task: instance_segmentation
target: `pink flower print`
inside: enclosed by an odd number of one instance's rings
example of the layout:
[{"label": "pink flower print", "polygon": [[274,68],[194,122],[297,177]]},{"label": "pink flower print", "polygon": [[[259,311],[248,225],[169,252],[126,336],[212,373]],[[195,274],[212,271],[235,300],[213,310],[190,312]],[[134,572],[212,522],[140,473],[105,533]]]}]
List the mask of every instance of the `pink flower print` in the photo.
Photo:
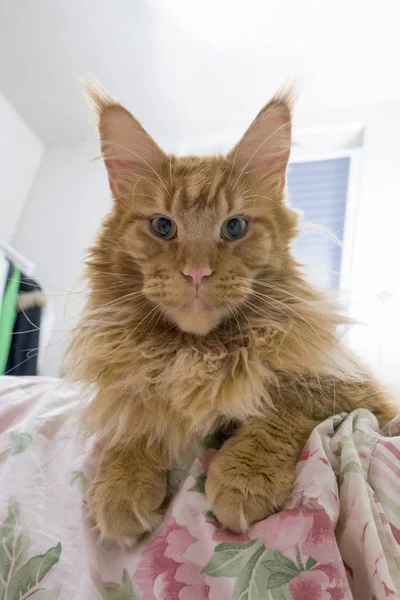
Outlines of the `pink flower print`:
[{"label": "pink flower print", "polygon": [[306,540],[313,527],[313,512],[302,505],[290,510],[284,510],[252,526],[249,533],[252,539],[257,538],[262,539],[268,549],[277,550],[285,554],[290,550],[294,550],[297,544]]},{"label": "pink flower print", "polygon": [[340,556],[334,532],[332,521],[324,510],[315,510],[311,512],[313,521],[313,525],[306,538],[300,545],[302,555],[310,556],[320,563],[328,563],[340,560]]},{"label": "pink flower print", "polygon": [[183,563],[185,560],[184,554],[188,547],[193,543],[197,541],[189,532],[189,531],[182,527],[173,530],[168,534],[167,539],[167,546],[164,554],[166,557],[171,559],[178,563]]},{"label": "pink flower print", "polygon": [[308,571],[303,571],[289,583],[289,589],[294,600],[344,600],[352,598],[344,573],[335,565],[319,565]]},{"label": "pink flower print", "polygon": [[[179,598],[179,594],[184,585],[175,578],[180,563],[175,561],[172,556],[181,556],[187,541],[186,535],[187,531],[182,527],[177,524],[169,512],[162,528],[154,538],[144,545],[142,552],[142,556],[134,575],[135,586],[141,593],[141,600],[155,600],[156,597],[160,599]],[[173,550],[169,550],[167,557],[168,539],[169,535],[175,531],[182,535],[186,539],[183,543],[175,545]],[[155,592],[157,589],[157,597]]]},{"label": "pink flower print", "polygon": [[331,599],[326,592],[329,585],[329,579],[323,571],[315,570],[305,571],[290,581],[289,588],[290,592],[294,600],[326,600]]},{"label": "pink flower print", "polygon": [[182,564],[178,569],[176,573],[176,580],[185,584],[187,584],[182,589],[179,595],[179,600],[200,600],[209,598],[210,587],[205,582],[205,577],[200,572],[200,568],[196,565],[188,563],[190,564]]},{"label": "pink flower print", "polygon": [[301,462],[307,460],[315,454],[315,453],[319,451],[319,448],[313,448],[309,440],[304,447],[298,462]]}]

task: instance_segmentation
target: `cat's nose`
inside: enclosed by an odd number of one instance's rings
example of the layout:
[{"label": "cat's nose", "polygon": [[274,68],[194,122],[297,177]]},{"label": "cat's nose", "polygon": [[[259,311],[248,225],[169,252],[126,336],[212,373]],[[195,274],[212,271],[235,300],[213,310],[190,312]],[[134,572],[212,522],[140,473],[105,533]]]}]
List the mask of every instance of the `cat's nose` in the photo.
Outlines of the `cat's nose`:
[{"label": "cat's nose", "polygon": [[189,282],[197,287],[199,287],[202,282],[207,278],[212,275],[213,271],[210,267],[197,267],[199,268],[186,267],[182,272],[185,277]]}]

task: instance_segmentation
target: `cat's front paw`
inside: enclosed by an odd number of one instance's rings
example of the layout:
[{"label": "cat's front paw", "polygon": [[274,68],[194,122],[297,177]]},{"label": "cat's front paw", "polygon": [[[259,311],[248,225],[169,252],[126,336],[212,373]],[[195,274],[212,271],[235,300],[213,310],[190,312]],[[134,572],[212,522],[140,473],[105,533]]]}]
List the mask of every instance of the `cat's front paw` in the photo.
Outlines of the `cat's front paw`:
[{"label": "cat's front paw", "polygon": [[98,530],[102,539],[114,540],[124,544],[129,544],[141,537],[144,533],[152,531],[162,523],[163,514],[160,509],[166,494],[166,476],[156,476],[152,482],[141,480],[140,468],[135,479],[120,477],[113,470],[107,471],[99,471],[88,490],[85,498],[86,502],[87,514]]},{"label": "cat's front paw", "polygon": [[238,533],[246,531],[252,524],[265,518],[277,511],[285,503],[289,496],[294,477],[294,469],[282,465],[282,459],[274,455],[254,456],[254,448],[248,448],[246,438],[238,442],[233,438],[226,443],[211,463],[206,483],[206,494],[212,510],[218,520],[223,527]]}]

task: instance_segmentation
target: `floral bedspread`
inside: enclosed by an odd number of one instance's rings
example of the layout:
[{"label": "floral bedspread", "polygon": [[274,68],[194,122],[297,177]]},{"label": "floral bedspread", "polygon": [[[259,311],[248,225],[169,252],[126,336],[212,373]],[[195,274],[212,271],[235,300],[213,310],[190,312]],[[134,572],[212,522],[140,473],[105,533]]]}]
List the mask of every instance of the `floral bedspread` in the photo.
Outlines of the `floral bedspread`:
[{"label": "floral bedspread", "polygon": [[131,550],[100,543],[83,514],[82,496],[95,467],[99,451],[95,441],[81,438],[70,414],[79,402],[79,391],[57,380],[0,378],[0,600],[204,600],[347,600],[400,599],[400,420],[391,424],[380,434],[375,417],[365,410],[333,417],[322,424],[313,432],[299,460],[293,493],[284,510],[252,527],[246,535],[235,535],[220,528],[208,506],[204,493],[205,475],[210,460],[217,451],[218,440],[210,439],[202,457],[196,459],[183,476],[163,526],[149,539]]}]

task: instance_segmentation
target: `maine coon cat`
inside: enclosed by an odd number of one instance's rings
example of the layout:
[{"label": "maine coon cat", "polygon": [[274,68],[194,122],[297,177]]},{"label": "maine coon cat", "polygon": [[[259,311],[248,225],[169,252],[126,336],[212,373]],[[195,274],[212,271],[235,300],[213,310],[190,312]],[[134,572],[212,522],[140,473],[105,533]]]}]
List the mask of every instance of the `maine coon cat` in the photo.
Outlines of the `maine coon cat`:
[{"label": "maine coon cat", "polygon": [[71,375],[96,393],[85,409],[85,421],[106,440],[97,473],[86,496],[89,510],[102,535],[111,539],[134,538],[158,525],[161,517],[159,509],[165,499],[167,471],[191,443],[214,431],[234,428],[235,433],[227,440],[209,468],[206,489],[211,508],[223,526],[239,532],[281,507],[290,494],[296,461],[313,427],[333,413],[364,407],[373,411],[381,424],[390,420],[396,413],[382,389],[341,345],[336,328],[346,320],[322,293],[308,284],[292,255],[290,245],[297,232],[298,216],[285,201],[285,179],[291,144],[291,101],[288,92],[278,93],[261,111],[234,149],[226,156],[180,158],[165,154],[128,111],[102,89],[92,86],[88,90],[97,112],[102,151],[113,197],[113,209],[104,221],[88,257],[86,273],[90,288],[87,306],[68,351]]}]

